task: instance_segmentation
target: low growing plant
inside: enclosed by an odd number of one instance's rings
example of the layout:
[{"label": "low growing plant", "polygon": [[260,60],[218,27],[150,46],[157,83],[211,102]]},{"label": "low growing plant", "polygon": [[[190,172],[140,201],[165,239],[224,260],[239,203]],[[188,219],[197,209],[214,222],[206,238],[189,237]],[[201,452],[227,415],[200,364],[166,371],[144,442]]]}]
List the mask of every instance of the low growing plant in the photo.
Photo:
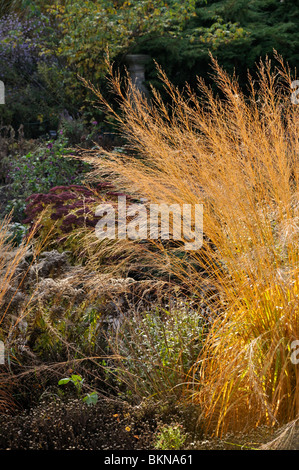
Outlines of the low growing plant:
[{"label": "low growing plant", "polygon": [[13,222],[9,224],[10,237],[9,238],[13,244],[14,245],[19,246],[26,237],[28,229],[28,227],[27,226],[17,222]]},{"label": "low growing plant", "polygon": [[175,423],[176,424],[164,425],[162,426],[159,431],[156,435],[154,441],[154,449],[159,450],[182,450],[187,438],[187,434],[185,433],[182,425]]},{"label": "low growing plant", "polygon": [[15,331],[15,341],[23,337],[26,342],[36,357],[43,362],[64,361],[70,361],[74,359],[80,359],[101,354],[106,343],[103,337],[103,317],[99,310],[97,305],[89,305],[87,301],[80,302],[76,299],[72,300],[69,295],[64,298],[62,294],[53,297],[49,296],[48,300],[44,300],[36,305],[29,305],[26,311],[23,312],[23,316],[26,320],[27,327],[23,335]]},{"label": "low growing plant", "polygon": [[94,391],[90,393],[83,397],[82,395],[82,391],[84,379],[80,375],[74,374],[73,374],[69,377],[67,377],[59,380],[58,385],[65,385],[69,383],[73,383],[75,387],[77,392],[78,398],[80,398],[88,405],[96,405],[96,404],[98,400],[98,394]]},{"label": "low growing plant", "polygon": [[205,321],[199,312],[185,305],[168,310],[158,307],[154,309],[140,313],[135,313],[124,320],[109,342],[112,351],[117,359],[115,363],[115,372],[120,382],[125,383],[128,390],[133,399],[151,396],[158,398],[162,396],[181,397],[183,385],[191,380],[190,371],[203,345],[205,333]]}]

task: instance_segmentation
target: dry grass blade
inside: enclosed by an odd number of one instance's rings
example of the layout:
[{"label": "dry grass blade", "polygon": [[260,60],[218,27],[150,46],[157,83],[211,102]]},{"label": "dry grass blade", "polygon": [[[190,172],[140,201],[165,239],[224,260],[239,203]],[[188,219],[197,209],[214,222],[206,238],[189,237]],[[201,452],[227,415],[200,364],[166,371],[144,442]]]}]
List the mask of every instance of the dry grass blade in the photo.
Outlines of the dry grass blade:
[{"label": "dry grass blade", "polygon": [[[0,333],[0,338],[3,342],[5,347],[7,336],[7,329],[4,324],[6,320],[8,310],[15,296],[17,295],[18,289],[15,290],[15,291],[8,302],[6,296],[9,292],[12,282],[15,280],[18,266],[28,252],[31,245],[32,238],[35,230],[33,228],[31,235],[19,247],[14,247],[11,238],[11,234],[9,226],[10,221],[10,217],[6,217],[0,224],[0,324],[1,328]],[[10,374],[6,372],[6,365],[0,366],[4,369],[0,379],[0,411],[7,411],[15,406],[10,391],[13,380],[13,378]],[[24,279],[24,275],[21,279],[16,279],[20,287]],[[38,248],[37,246],[36,256],[38,252]]]},{"label": "dry grass blade", "polygon": [[292,449],[294,450],[293,446],[296,446],[296,451],[299,447],[298,426],[298,419],[296,419],[291,422],[285,425],[278,433],[277,437],[265,444],[260,447],[260,450],[287,450]]}]

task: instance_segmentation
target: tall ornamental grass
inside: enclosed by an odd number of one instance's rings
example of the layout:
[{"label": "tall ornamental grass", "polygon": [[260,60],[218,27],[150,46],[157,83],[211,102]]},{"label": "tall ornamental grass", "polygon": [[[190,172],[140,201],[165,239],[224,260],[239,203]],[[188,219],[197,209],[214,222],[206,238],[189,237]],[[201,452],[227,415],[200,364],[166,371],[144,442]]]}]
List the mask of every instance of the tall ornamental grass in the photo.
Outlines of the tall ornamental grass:
[{"label": "tall ornamental grass", "polygon": [[[299,199],[298,185],[299,169],[299,105],[292,104],[290,97],[292,92],[290,72],[277,54],[277,68],[267,59],[258,65],[256,79],[248,77],[248,93],[243,93],[235,76],[231,77],[212,59],[215,83],[219,90],[217,95],[199,78],[197,94],[187,86],[183,93],[174,87],[160,69],[160,74],[172,104],[166,104],[156,90],[152,90],[153,99],[150,104],[131,84],[129,78],[125,87],[117,74],[111,77],[111,85],[119,98],[122,114],[117,114],[96,89],[89,84],[102,104],[115,118],[132,151],[130,155],[105,152],[102,148],[84,155],[94,166],[93,178],[109,171],[119,185],[147,198],[151,202],[189,204],[203,203],[204,212],[204,246],[191,256],[206,272],[209,282],[218,293],[218,303],[214,307],[215,318],[204,347],[194,365],[193,378],[185,387],[185,396],[200,405],[200,420],[208,431],[220,435],[228,430],[287,422],[296,419],[299,413],[299,367],[291,358],[293,341],[299,339]],[[199,292],[203,281],[198,271],[184,267],[181,271],[194,291]],[[171,265],[173,269],[179,270],[179,263]]]}]

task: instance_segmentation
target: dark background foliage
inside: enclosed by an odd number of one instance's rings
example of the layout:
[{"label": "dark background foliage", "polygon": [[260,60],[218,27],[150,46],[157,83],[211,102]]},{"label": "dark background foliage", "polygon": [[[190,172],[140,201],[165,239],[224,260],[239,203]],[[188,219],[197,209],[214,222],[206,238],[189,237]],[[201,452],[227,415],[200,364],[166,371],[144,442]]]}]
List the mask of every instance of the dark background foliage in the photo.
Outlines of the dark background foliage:
[{"label": "dark background foliage", "polygon": [[[275,48],[294,69],[298,63],[299,55],[299,0],[225,0],[189,1],[185,12],[179,7],[179,2],[171,1],[165,11],[164,1],[154,2],[157,10],[145,10],[143,26],[138,25],[142,17],[141,2],[134,2],[134,7],[127,7],[124,1],[89,2],[86,30],[82,31],[76,21],[76,1],[71,8],[68,1],[44,2],[37,0],[22,0],[13,2],[2,2],[0,25],[0,78],[6,84],[6,105],[0,108],[0,122],[6,125],[11,124],[16,129],[23,123],[26,137],[35,137],[47,134],[52,129],[57,129],[62,115],[71,116],[74,120],[79,118],[88,123],[95,119],[100,123],[106,121],[103,112],[94,108],[93,97],[78,78],[78,74],[98,85],[104,94],[109,95],[103,62],[107,43],[115,66],[123,70],[127,53],[148,53],[152,59],[146,66],[146,80],[163,91],[157,76],[155,61],[165,70],[171,82],[182,88],[187,81],[196,89],[196,77],[200,76],[210,81],[210,52],[216,57],[221,65],[230,73],[235,70],[244,89],[247,79],[247,70],[254,72],[255,63],[267,55],[272,56]],[[112,19],[114,23],[110,29],[102,27]],[[103,12],[98,8],[106,8],[99,21],[95,15]],[[131,23],[126,27],[129,17]]]},{"label": "dark background foliage", "polygon": [[[197,16],[187,22],[182,35],[178,37],[160,36],[152,36],[139,38],[134,46],[134,52],[141,52],[150,54],[162,67],[166,72],[172,83],[182,87],[187,82],[196,88],[196,76],[203,76],[205,80],[210,81],[210,66],[209,51],[218,59],[219,63],[230,73],[236,72],[242,88],[246,88],[248,69],[254,74],[256,63],[267,55],[273,58],[273,49],[277,50],[294,71],[299,62],[299,2],[290,0],[279,1],[275,0],[208,0],[206,5],[197,8]],[[221,28],[215,31],[214,38],[209,38],[209,34],[205,36],[204,29],[209,30],[216,21],[222,26],[218,19],[222,19],[225,25],[229,23],[237,23],[239,28],[243,28],[243,37],[227,38],[221,36]],[[147,79],[158,86],[157,75],[154,63],[148,63]],[[203,32],[199,36],[195,33],[198,28],[203,28]]]}]

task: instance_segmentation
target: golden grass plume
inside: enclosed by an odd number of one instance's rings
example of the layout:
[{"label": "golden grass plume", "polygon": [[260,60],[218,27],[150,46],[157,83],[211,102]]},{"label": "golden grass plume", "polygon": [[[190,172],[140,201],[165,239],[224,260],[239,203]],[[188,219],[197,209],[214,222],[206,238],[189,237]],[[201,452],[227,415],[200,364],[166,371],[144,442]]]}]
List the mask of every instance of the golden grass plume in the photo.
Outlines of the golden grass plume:
[{"label": "golden grass plume", "polygon": [[[83,158],[95,167],[90,178],[97,178],[108,171],[122,188],[129,188],[131,193],[144,196],[151,202],[190,204],[202,203],[204,208],[204,247],[191,255],[209,276],[209,280],[220,293],[219,314],[211,329],[200,362],[200,378],[185,390],[202,409],[202,421],[208,430],[220,435],[229,429],[241,429],[266,424],[284,423],[296,419],[299,413],[299,368],[290,359],[292,341],[299,339],[299,263],[298,225],[299,219],[298,165],[299,149],[299,107],[292,104],[290,99],[292,78],[281,57],[276,54],[278,65],[274,70],[269,58],[258,64],[258,80],[249,77],[249,93],[244,95],[235,76],[230,77],[212,57],[214,79],[220,90],[218,96],[199,78],[198,85],[199,96],[186,86],[185,94],[173,86],[160,68],[160,75],[172,104],[165,104],[157,91],[152,89],[152,101],[148,102],[127,78],[125,90],[118,74],[111,76],[111,85],[119,99],[121,113],[116,113],[98,90],[90,84],[86,83],[95,93],[99,101],[115,118],[132,151],[131,155],[106,151],[101,149],[84,153]],[[194,289],[200,289],[201,278],[196,272],[181,271],[189,280]]]}]

